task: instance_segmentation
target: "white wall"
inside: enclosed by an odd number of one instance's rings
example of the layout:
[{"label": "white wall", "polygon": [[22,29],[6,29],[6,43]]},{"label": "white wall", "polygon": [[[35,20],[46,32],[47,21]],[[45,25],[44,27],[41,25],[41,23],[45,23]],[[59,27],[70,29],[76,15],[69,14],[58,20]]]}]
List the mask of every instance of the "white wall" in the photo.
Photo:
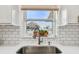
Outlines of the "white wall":
[{"label": "white wall", "polygon": [[68,20],[67,18],[68,23],[77,23],[78,22],[79,10],[79,6],[77,5],[61,5],[61,11],[65,9],[67,9],[67,14]]},{"label": "white wall", "polygon": [[5,6],[1,5],[0,8],[0,23],[12,22],[11,21],[11,16],[10,18],[11,14],[11,6],[7,5],[3,5]]}]

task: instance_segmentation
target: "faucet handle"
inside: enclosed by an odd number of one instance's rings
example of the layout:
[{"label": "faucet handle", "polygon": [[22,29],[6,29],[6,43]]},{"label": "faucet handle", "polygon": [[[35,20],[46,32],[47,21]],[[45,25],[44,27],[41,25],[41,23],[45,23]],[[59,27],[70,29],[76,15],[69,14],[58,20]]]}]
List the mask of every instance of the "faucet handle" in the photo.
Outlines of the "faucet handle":
[{"label": "faucet handle", "polygon": [[48,45],[50,45],[50,43],[52,42],[48,41]]}]

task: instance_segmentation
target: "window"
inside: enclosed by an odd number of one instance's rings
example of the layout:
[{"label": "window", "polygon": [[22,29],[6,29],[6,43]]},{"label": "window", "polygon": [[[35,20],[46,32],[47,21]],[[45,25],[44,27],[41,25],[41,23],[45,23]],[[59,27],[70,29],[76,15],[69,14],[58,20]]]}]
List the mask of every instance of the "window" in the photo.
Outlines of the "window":
[{"label": "window", "polygon": [[26,21],[26,31],[28,34],[32,36],[34,31],[34,30],[39,28],[39,30],[42,30],[45,31],[43,30],[48,31],[49,34],[48,35],[54,34],[53,33],[53,31],[55,27],[55,23],[56,24],[53,17],[53,12],[48,10],[26,10],[24,13],[24,18]]}]

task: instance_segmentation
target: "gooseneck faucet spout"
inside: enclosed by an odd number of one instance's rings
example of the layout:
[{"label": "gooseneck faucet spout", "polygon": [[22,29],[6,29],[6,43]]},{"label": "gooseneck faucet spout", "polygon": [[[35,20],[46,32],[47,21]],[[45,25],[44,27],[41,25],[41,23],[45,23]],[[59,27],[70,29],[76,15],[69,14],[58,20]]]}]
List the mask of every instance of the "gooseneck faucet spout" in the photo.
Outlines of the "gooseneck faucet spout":
[{"label": "gooseneck faucet spout", "polygon": [[42,42],[43,42],[43,38],[41,41],[41,38],[39,34],[38,41],[39,46],[41,43]]},{"label": "gooseneck faucet spout", "polygon": [[42,39],[41,41],[40,30],[39,31],[38,42],[39,46],[41,43],[42,42],[44,41]]}]

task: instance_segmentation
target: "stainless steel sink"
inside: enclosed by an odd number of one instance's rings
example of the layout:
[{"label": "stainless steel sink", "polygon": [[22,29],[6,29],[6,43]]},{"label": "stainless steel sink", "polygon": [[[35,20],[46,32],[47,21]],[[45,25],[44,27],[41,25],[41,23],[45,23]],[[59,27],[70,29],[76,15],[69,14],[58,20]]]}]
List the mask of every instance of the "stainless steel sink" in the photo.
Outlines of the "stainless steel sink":
[{"label": "stainless steel sink", "polygon": [[24,47],[23,47],[16,53],[21,54],[54,54],[61,53],[61,52],[58,48],[51,46],[27,46],[29,47],[26,46]]}]

